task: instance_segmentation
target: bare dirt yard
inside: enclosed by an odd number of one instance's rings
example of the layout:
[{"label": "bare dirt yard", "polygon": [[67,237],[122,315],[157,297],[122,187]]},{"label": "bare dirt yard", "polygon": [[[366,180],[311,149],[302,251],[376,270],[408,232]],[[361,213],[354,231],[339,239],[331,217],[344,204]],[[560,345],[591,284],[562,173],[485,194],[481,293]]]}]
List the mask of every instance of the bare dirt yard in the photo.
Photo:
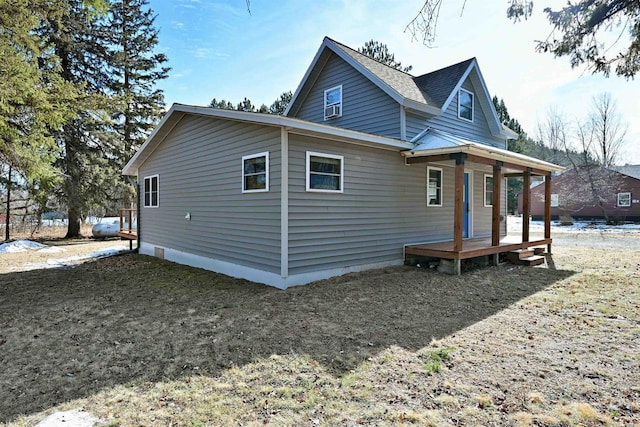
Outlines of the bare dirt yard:
[{"label": "bare dirt yard", "polygon": [[34,262],[12,254],[0,254],[0,422],[13,426],[34,425],[54,411],[80,409],[98,418],[103,425],[490,425],[553,426],[640,425],[640,233],[630,233],[590,248],[589,242],[610,237],[558,240],[545,265],[536,268],[507,265],[478,269],[457,277],[406,266],[353,274],[284,291],[140,255],[124,255],[79,263],[73,267],[20,271],[16,266]]}]

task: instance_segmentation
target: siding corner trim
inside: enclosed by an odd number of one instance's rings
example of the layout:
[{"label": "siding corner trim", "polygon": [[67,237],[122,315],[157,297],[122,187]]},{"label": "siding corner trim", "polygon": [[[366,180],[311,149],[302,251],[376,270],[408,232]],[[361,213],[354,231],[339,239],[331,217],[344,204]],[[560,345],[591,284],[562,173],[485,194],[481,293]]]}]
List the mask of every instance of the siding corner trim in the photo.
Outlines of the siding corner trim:
[{"label": "siding corner trim", "polygon": [[281,277],[285,280],[288,276],[288,256],[289,236],[288,238],[289,222],[288,214],[289,204],[288,196],[289,190],[289,160],[288,162],[289,147],[288,132],[285,127],[281,127],[281,237]]}]

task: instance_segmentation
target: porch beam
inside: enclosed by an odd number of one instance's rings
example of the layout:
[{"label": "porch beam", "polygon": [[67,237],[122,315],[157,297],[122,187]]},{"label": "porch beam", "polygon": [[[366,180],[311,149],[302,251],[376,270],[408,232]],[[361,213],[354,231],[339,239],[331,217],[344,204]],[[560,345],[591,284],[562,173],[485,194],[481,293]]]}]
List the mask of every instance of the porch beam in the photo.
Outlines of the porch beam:
[{"label": "porch beam", "polygon": [[[551,239],[551,174],[549,173],[545,178],[545,193],[544,216],[544,235],[545,239]],[[551,254],[551,242],[547,246],[547,252]]]},{"label": "porch beam", "polygon": [[464,180],[464,170],[466,155],[460,153],[455,159],[456,163],[455,167],[454,196],[454,245],[453,249],[456,253],[462,251],[463,245],[463,216]]},{"label": "porch beam", "polygon": [[502,166],[501,162],[497,162],[497,164],[493,165],[493,171],[492,216],[492,246],[497,246],[500,242],[500,223],[502,191]]},{"label": "porch beam", "polygon": [[529,221],[530,213],[530,204],[531,190],[530,186],[531,182],[531,175],[529,171],[526,171],[523,175],[523,214],[522,221],[522,242],[529,242],[529,231],[530,225]]},{"label": "porch beam", "polygon": [[529,170],[530,174],[536,176],[544,176],[548,174],[548,172],[543,170],[515,164],[508,162],[504,162],[475,155],[468,155],[464,153],[452,153],[450,154],[443,154],[423,156],[413,157],[406,157],[405,160],[406,164],[416,164],[451,160],[455,160],[457,156],[464,155],[466,156],[466,161],[492,166],[500,163],[503,168],[521,170],[521,173],[515,173],[505,174],[504,177],[518,177],[528,170]]},{"label": "porch beam", "polygon": [[453,160],[452,159],[450,154],[442,154],[440,155],[425,156],[415,157],[409,157],[405,158],[406,164],[415,164],[433,162]]},{"label": "porch beam", "polygon": [[[524,176],[525,171],[521,172],[513,173],[507,173],[503,174],[504,179],[505,178],[520,178]],[[541,171],[532,169],[530,173],[531,176],[545,176],[550,173],[546,171]]]}]

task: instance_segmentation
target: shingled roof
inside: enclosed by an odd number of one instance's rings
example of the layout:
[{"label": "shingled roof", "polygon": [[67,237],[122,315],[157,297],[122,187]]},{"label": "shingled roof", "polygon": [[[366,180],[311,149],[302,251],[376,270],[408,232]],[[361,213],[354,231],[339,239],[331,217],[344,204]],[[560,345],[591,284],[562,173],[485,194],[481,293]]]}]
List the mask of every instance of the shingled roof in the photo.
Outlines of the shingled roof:
[{"label": "shingled roof", "polygon": [[405,98],[424,103],[437,108],[441,108],[476,58],[471,58],[453,65],[418,76],[412,75],[379,62],[341,43],[326,37],[352,58],[374,74]]},{"label": "shingled roof", "polygon": [[489,125],[493,132],[508,137],[515,137],[515,133],[501,124],[493,107],[475,58],[471,58],[453,65],[418,76],[412,75],[379,62],[347,46],[326,36],[321,46],[300,85],[294,95],[285,115],[300,108],[300,103],[308,93],[309,87],[306,83],[315,79],[332,52],[348,62],[404,107],[434,115],[440,115],[454,98],[456,91],[462,84],[465,78],[475,69],[481,89],[477,88],[485,93],[487,99],[479,98],[487,114],[493,114],[493,120],[489,120]]},{"label": "shingled roof", "polygon": [[475,60],[475,58],[471,58],[450,66],[419,76],[414,78],[415,83],[423,92],[427,93],[433,104],[439,108],[442,108],[448,98],[471,65]]},{"label": "shingled roof", "polygon": [[404,72],[372,59],[365,55],[341,43],[327,37],[328,39],[344,51],[348,55],[388,85],[403,97],[415,101],[432,105],[427,94],[419,88],[411,74]]},{"label": "shingled roof", "polygon": [[625,165],[623,166],[616,166],[612,167],[612,169],[620,173],[640,180],[640,165]]}]

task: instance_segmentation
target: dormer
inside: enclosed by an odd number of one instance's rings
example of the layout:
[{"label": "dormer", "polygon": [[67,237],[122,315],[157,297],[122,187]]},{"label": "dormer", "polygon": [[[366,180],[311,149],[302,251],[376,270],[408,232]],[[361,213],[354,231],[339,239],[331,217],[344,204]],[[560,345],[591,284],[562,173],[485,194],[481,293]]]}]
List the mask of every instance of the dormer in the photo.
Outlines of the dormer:
[{"label": "dormer", "polygon": [[515,133],[501,125],[475,58],[416,77],[378,62],[340,43],[326,37],[294,94],[285,115],[330,125],[410,141],[426,128],[431,127],[486,144],[504,146],[504,141],[518,137]]}]

